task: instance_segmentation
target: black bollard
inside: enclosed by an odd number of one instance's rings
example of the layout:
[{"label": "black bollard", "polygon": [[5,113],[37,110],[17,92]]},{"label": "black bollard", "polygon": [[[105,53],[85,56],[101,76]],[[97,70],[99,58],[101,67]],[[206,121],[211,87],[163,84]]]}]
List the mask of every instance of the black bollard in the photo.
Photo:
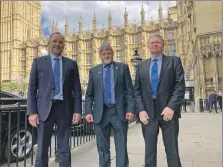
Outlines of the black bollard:
[{"label": "black bollard", "polygon": [[199,108],[200,112],[204,112],[203,101],[200,97],[199,102]]}]

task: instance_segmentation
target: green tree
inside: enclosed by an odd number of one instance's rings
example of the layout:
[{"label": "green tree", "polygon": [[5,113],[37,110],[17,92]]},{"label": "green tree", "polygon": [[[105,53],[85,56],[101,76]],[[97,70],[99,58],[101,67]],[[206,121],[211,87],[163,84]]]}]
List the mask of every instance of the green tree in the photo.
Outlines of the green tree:
[{"label": "green tree", "polygon": [[25,94],[27,93],[28,85],[26,81],[24,80],[22,81],[18,81],[20,82],[16,81],[6,82],[1,83],[1,90],[9,91],[10,92],[16,94],[20,94],[18,93],[23,92]]}]

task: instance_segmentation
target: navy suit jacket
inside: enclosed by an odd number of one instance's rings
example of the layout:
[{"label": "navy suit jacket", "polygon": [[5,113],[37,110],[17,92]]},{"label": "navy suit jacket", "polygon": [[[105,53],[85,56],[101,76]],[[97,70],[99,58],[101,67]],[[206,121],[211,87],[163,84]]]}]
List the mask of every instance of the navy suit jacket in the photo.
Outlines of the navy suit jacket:
[{"label": "navy suit jacket", "polygon": [[[34,114],[38,114],[41,121],[45,121],[47,118],[50,112],[52,104],[54,89],[53,73],[52,68],[50,55],[41,57],[34,58],[30,74],[28,93],[27,104],[27,111],[28,115]],[[81,87],[80,83],[78,67],[76,61],[73,60],[66,57],[62,57],[63,68],[62,73],[63,93],[63,97],[65,108],[62,112],[66,115],[67,121],[71,122],[73,113],[82,113],[82,102]]]},{"label": "navy suit jacket", "polygon": [[215,93],[212,93],[209,97],[209,101],[213,102],[217,102],[217,96],[219,96]]}]

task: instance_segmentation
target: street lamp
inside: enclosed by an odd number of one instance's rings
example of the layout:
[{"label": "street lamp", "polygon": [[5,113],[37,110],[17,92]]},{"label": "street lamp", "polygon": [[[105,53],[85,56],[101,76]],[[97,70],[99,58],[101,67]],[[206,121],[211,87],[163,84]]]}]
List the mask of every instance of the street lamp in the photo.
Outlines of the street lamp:
[{"label": "street lamp", "polygon": [[131,62],[134,67],[134,71],[133,76],[134,74],[134,81],[135,79],[136,70],[138,66],[138,65],[142,60],[142,59],[138,53],[138,50],[136,49],[132,59],[131,58]]},{"label": "street lamp", "polygon": [[[131,60],[132,65],[134,66],[134,72],[133,73],[134,77],[133,75],[133,80],[132,80],[134,83],[135,79],[136,71],[139,64],[142,60],[142,59],[138,53],[138,50],[136,49],[132,59]],[[136,124],[137,123],[141,122],[140,121],[139,116],[139,114],[136,114],[135,117]]]}]

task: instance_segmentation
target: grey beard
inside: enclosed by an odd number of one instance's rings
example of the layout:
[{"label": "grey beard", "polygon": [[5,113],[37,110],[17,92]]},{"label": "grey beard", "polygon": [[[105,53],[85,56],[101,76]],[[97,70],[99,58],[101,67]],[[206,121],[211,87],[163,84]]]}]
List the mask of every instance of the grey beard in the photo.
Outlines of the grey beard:
[{"label": "grey beard", "polygon": [[110,60],[104,60],[103,63],[105,64],[109,64],[113,61],[109,59]]}]

